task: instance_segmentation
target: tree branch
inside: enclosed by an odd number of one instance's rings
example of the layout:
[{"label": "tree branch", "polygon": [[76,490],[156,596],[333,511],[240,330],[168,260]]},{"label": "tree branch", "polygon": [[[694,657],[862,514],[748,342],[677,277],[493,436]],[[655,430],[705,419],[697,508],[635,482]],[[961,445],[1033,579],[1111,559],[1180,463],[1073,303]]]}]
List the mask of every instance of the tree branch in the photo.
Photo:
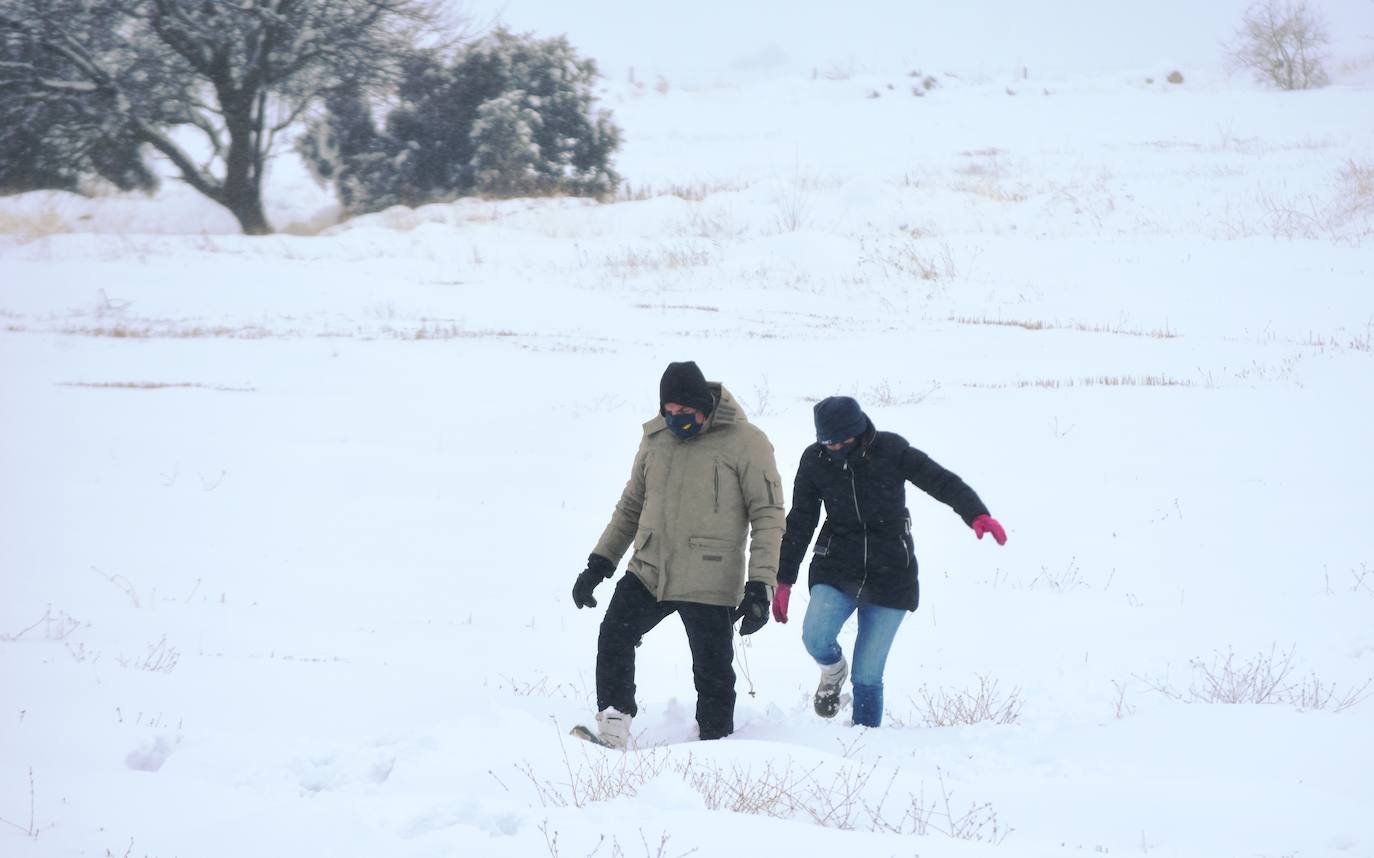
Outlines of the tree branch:
[{"label": "tree branch", "polygon": [[204,174],[191,160],[187,154],[157,129],[140,118],[135,117],[132,123],[135,130],[142,141],[152,146],[168,158],[180,172],[182,178],[196,190],[221,205],[226,203],[223,185]]}]

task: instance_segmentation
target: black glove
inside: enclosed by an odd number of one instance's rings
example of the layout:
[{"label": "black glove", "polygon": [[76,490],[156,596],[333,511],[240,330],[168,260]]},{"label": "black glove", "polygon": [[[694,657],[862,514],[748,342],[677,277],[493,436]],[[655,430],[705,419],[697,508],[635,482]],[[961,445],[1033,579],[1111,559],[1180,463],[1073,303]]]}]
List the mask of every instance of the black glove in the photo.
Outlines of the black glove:
[{"label": "black glove", "polygon": [[770,610],[771,597],[768,585],[760,581],[748,581],[746,585],[743,599],[733,616],[733,620],[741,620],[739,630],[741,636],[749,635],[761,629],[768,621]]},{"label": "black glove", "polygon": [[574,604],[579,608],[597,606],[597,602],[593,595],[593,591],[597,585],[614,574],[616,567],[615,563],[599,555],[593,553],[589,556],[586,569],[577,576],[572,592]]}]

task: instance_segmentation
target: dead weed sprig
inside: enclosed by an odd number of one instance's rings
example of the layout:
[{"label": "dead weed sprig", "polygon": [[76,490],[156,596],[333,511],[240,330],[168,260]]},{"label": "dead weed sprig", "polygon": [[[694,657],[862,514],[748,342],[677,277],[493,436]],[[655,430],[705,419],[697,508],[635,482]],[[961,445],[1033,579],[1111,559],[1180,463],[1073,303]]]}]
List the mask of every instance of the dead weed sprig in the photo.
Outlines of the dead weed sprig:
[{"label": "dead weed sprig", "polygon": [[121,657],[116,659],[122,666],[157,673],[170,673],[175,670],[181,653],[173,647],[169,646],[164,635],[159,641],[148,644],[145,656],[141,659]]},{"label": "dead weed sprig", "polygon": [[1349,214],[1374,210],[1374,162],[1358,162],[1351,157],[1337,171],[1337,203]]},{"label": "dead weed sprig", "polygon": [[1003,724],[1017,724],[1023,703],[1018,687],[1004,695],[999,689],[997,681],[986,674],[979,674],[977,690],[939,688],[932,691],[923,685],[919,691],[920,701],[912,700],[923,723],[930,727],[944,727],[984,723]]},{"label": "dead weed sprig", "polygon": [[725,810],[787,819],[803,808],[798,796],[804,793],[819,766],[805,771],[794,770],[791,760],[782,768],[775,768],[771,761],[766,763],[762,771],[755,773],[751,768],[734,765],[727,771],[713,765],[699,764],[690,754],[685,762],[675,768],[689,785],[701,794],[708,809]]},{"label": "dead weed sprig", "polygon": [[876,806],[865,808],[874,830],[888,833],[924,836],[938,834],[955,839],[999,845],[1006,839],[1013,829],[1001,825],[996,812],[989,803],[972,803],[966,811],[956,811],[952,793],[947,786],[943,769],[937,766],[937,772],[940,794],[927,800],[923,782],[919,794],[909,795],[909,801],[896,822],[890,822],[884,809],[888,796],[886,790]]},{"label": "dead weed sprig", "polygon": [[555,781],[539,776],[528,762],[516,766],[532,784],[543,807],[581,807],[620,796],[633,796],[650,780],[668,774],[676,775],[701,796],[707,809],[748,813],[782,819],[808,818],[817,825],[845,830],[864,830],[918,834],[937,833],[959,839],[999,843],[1011,831],[999,825],[996,814],[988,804],[973,804],[967,812],[955,813],[942,769],[939,773],[940,795],[936,801],[926,802],[924,783],[896,820],[888,818],[883,809],[899,772],[894,771],[876,805],[868,803],[879,762],[863,765],[842,764],[828,773],[823,763],[801,769],[789,758],[785,763],[765,762],[761,769],[738,764],[723,767],[688,754],[683,758],[674,757],[668,749],[656,748],[628,753],[584,753],[576,764],[563,743],[562,755],[565,780]]},{"label": "dead weed sprig", "polygon": [[707,266],[713,262],[715,256],[709,248],[697,247],[687,244],[681,244],[646,250],[628,249],[618,256],[607,256],[604,267],[617,272],[629,274]]},{"label": "dead weed sprig", "polygon": [[139,596],[136,587],[125,577],[117,573],[109,574],[104,572],[97,567],[91,566],[91,570],[95,572],[114,586],[126,594],[131,600],[133,607],[137,608],[141,606]]},{"label": "dead weed sprig", "polygon": [[98,389],[112,389],[155,390],[177,388],[195,388],[229,392],[253,392],[257,388],[234,387],[222,385],[214,385],[189,382],[62,382],[59,386]]},{"label": "dead weed sprig", "polygon": [[885,276],[901,279],[912,279],[937,283],[955,279],[959,276],[959,267],[949,243],[941,242],[937,252],[929,253],[923,250],[918,238],[890,243],[882,245],[870,245],[866,239],[861,239],[859,264],[876,266]]},{"label": "dead weed sprig", "polygon": [[[638,830],[639,835],[645,858],[669,858],[668,845],[672,837],[665,831],[661,832],[658,842],[652,848],[642,828]],[[559,831],[550,827],[549,820],[545,819],[537,827],[543,836],[550,858],[560,858],[559,843]],[[609,858],[625,858],[626,852],[614,834],[610,839],[610,847]],[[595,858],[607,841],[606,835],[601,833],[591,851],[586,854],[587,858]],[[685,858],[698,852],[698,848],[694,847],[678,854],[672,858]]]},{"label": "dead weed sprig", "polygon": [[1374,349],[1374,318],[1370,318],[1366,323],[1363,333],[1352,333],[1343,327],[1335,334],[1326,335],[1310,331],[1302,341],[1289,340],[1322,352],[1330,351],[1339,352],[1347,349],[1352,351],[1369,352]]},{"label": "dead weed sprig", "polygon": [[1255,223],[1241,213],[1227,215],[1227,235],[1238,238],[1266,234],[1277,239],[1300,240],[1322,240],[1360,244],[1374,233],[1374,165],[1349,159],[1336,169],[1330,192],[1324,195],[1289,191],[1286,186],[1257,188],[1253,204],[1247,205],[1245,211],[1254,211],[1260,222]]},{"label": "dead weed sprig", "polygon": [[932,382],[929,388],[921,391],[906,393],[893,390],[890,382],[886,377],[870,386],[861,397],[862,401],[885,407],[919,404],[938,390],[940,386],[938,382]]},{"label": "dead weed sprig", "polygon": [[1030,331],[1061,330],[1070,330],[1091,333],[1105,333],[1126,336],[1170,339],[1178,337],[1178,333],[1169,328],[1167,324],[1162,328],[1148,329],[1138,329],[1112,325],[1094,324],[1073,321],[1067,322],[1034,320],[994,319],[986,317],[951,316],[947,320],[962,325],[981,325],[1015,327]]},{"label": "dead weed sprig", "polygon": [[[1363,592],[1374,596],[1374,569],[1370,569],[1365,563],[1361,563],[1358,570],[1350,569],[1351,583],[1351,592]],[[1330,585],[1328,575],[1327,593],[1333,592]]]},{"label": "dead weed sprig", "polygon": [[1106,376],[1086,377],[1078,379],[1044,379],[1024,380],[1008,383],[993,383],[969,382],[962,385],[967,388],[980,389],[1035,388],[1050,389],[1103,386],[1108,387],[1192,387],[1197,386],[1194,382],[1165,375],[1148,375],[1144,376]]},{"label": "dead weed sprig", "polygon": [[90,623],[83,624],[63,611],[53,614],[51,605],[48,605],[40,618],[30,625],[14,633],[0,633],[0,641],[7,642],[17,641],[30,632],[42,627],[42,636],[44,641],[63,641],[77,629]]},{"label": "dead weed sprig", "polygon": [[1051,569],[1043,564],[1039,573],[1029,582],[1028,589],[1034,590],[1042,587],[1052,592],[1059,593],[1070,592],[1080,588],[1084,588],[1089,585],[1082,579],[1081,572],[1075,557],[1062,569]]},{"label": "dead weed sprig", "polygon": [[1282,653],[1272,646],[1268,653],[1260,652],[1250,659],[1241,661],[1229,649],[1225,655],[1218,653],[1209,661],[1194,658],[1189,662],[1193,675],[1189,688],[1181,689],[1171,683],[1167,677],[1157,678],[1137,677],[1158,693],[1183,703],[1241,704],[1287,704],[1303,709],[1329,710],[1337,713],[1353,707],[1374,695],[1374,677],[1344,691],[1338,691],[1336,683],[1325,684],[1315,674],[1295,679],[1294,646]]},{"label": "dead weed sprig", "polygon": [[593,754],[584,749],[579,764],[575,766],[565,743],[561,743],[563,765],[567,780],[560,783],[540,778],[527,761],[516,766],[531,782],[543,807],[583,807],[594,802],[604,801],[620,796],[636,796],[639,788],[669,768],[671,754],[663,749],[652,749],[643,752],[618,754]]},{"label": "dead weed sprig", "polygon": [[519,680],[507,675],[501,675],[503,680],[513,695],[517,696],[558,697],[566,699],[585,699],[587,696],[585,688],[579,689],[573,682],[557,682],[550,685],[550,678],[546,675],[534,681]]},{"label": "dead weed sprig", "polygon": [[[448,320],[420,319],[408,324],[359,325],[351,328],[325,327],[315,331],[307,331],[292,327],[271,327],[260,325],[204,325],[184,320],[158,319],[130,319],[108,324],[66,324],[42,327],[23,325],[9,325],[6,329],[15,333],[35,332],[129,340],[178,339],[222,339],[243,340],[321,338],[391,339],[414,341],[517,337],[517,332],[501,329],[470,329]],[[123,385],[109,385],[134,387],[137,383]]]},{"label": "dead weed sprig", "polygon": [[35,791],[33,771],[30,767],[28,771],[29,793],[29,816],[27,825],[21,825],[1,816],[0,821],[16,829],[31,839],[36,839],[39,835],[39,829],[35,822]]},{"label": "dead weed sprig", "polygon": [[712,194],[743,191],[749,187],[749,182],[717,181],[700,181],[680,184],[672,183],[662,187],[647,185],[634,186],[629,183],[623,183],[617,198],[623,201],[641,201],[664,196],[673,196],[688,202],[701,202]]}]

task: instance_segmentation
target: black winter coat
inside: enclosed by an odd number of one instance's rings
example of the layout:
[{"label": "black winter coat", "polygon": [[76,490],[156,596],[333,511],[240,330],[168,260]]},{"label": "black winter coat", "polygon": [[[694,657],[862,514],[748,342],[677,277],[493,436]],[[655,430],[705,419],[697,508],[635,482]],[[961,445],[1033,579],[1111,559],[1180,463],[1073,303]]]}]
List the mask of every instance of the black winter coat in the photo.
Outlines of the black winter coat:
[{"label": "black winter coat", "polygon": [[952,508],[968,524],[988,510],[970,486],[895,433],[877,431],[870,421],[857,449],[845,460],[835,460],[821,443],[812,444],[802,453],[782,542],[778,578],[779,584],[794,584],[824,505],[825,520],[816,543],[809,571],[809,587],[828,584],[866,603],[915,611],[919,601],[919,585],[909,512],[904,501],[907,481]]}]

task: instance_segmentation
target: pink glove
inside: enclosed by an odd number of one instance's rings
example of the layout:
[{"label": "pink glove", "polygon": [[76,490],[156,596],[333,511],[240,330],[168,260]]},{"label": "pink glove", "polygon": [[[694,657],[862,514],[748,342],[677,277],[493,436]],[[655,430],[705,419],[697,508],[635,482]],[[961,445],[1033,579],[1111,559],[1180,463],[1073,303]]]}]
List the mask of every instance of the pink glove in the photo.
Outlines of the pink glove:
[{"label": "pink glove", "polygon": [[772,615],[775,620],[780,623],[786,623],[788,620],[788,610],[791,586],[781,583],[776,586],[774,596],[772,602]]},{"label": "pink glove", "polygon": [[973,530],[978,538],[982,539],[985,533],[989,533],[993,536],[999,546],[1005,544],[1007,540],[1005,530],[998,521],[987,514],[983,514],[974,519],[971,525]]}]

